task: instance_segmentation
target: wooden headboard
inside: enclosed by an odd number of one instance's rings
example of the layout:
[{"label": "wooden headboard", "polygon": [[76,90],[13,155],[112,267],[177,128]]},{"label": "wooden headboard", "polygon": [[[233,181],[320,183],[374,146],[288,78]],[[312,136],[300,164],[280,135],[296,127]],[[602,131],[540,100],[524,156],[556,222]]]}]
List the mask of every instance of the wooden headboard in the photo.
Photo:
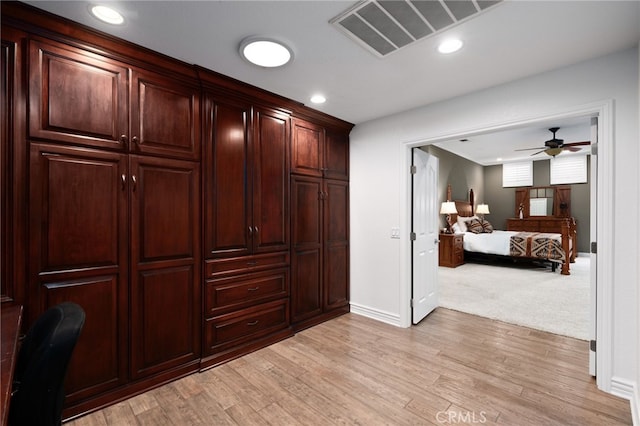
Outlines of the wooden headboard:
[{"label": "wooden headboard", "polygon": [[[454,200],[458,214],[451,214],[451,223],[455,223],[458,217],[456,216],[469,217],[474,215],[475,204],[474,195],[473,189],[469,189],[469,200]],[[450,200],[450,189],[449,187],[447,195]]]}]

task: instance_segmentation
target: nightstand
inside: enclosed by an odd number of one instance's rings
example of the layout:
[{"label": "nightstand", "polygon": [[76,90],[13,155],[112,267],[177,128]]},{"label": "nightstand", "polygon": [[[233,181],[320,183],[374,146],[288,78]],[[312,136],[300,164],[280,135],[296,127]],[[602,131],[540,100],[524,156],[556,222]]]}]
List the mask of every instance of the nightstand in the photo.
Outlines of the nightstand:
[{"label": "nightstand", "polygon": [[463,244],[464,234],[446,234],[442,233],[438,235],[440,240],[439,247],[439,266],[452,267],[456,267],[464,263],[464,251]]}]

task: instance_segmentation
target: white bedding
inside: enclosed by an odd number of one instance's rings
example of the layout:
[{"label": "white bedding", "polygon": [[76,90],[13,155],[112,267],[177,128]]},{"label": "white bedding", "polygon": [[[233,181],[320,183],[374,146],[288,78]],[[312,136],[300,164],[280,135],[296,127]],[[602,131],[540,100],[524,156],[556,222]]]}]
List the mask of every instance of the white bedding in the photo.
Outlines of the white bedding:
[{"label": "white bedding", "polygon": [[508,256],[510,255],[510,240],[511,236],[519,233],[515,231],[509,231],[495,230],[491,233],[480,233],[476,234],[471,232],[464,232],[463,247],[465,251],[489,254]]}]

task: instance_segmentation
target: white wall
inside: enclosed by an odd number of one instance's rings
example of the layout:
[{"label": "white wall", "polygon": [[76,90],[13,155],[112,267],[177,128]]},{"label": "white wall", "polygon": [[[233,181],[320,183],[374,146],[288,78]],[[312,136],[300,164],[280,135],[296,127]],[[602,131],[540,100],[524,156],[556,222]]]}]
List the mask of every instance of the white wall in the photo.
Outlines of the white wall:
[{"label": "white wall", "polygon": [[[610,200],[613,206],[609,210],[611,235],[605,237],[608,246],[599,245],[599,251],[607,260],[612,282],[598,284],[608,286],[611,296],[610,314],[612,321],[610,370],[607,374],[629,398],[639,377],[640,298],[638,293],[640,248],[636,236],[640,235],[638,216],[639,202],[638,184],[640,180],[638,161],[640,157],[638,120],[639,78],[638,47],[603,57],[395,115],[357,125],[350,135],[351,153],[351,295],[352,311],[404,327],[409,326],[409,245],[407,241],[409,226],[408,147],[462,135],[586,109],[591,105],[609,105],[608,134],[610,155],[607,180],[613,189],[599,195],[599,200]],[[400,227],[403,240],[390,239],[391,227]],[[609,382],[603,386],[605,390],[612,390]]]}]

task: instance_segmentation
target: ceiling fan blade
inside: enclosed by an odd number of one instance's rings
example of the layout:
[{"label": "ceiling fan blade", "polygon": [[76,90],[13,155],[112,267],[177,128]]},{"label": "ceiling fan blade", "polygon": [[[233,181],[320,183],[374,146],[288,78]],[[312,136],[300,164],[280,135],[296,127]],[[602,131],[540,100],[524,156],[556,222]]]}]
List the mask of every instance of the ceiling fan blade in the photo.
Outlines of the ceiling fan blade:
[{"label": "ceiling fan blade", "polygon": [[583,148],[572,146],[568,146],[566,145],[561,149],[573,152],[575,152],[579,151]]},{"label": "ceiling fan blade", "polygon": [[530,155],[531,156],[533,156],[546,151],[546,149],[542,149],[544,150],[541,150],[537,152]]},{"label": "ceiling fan blade", "polygon": [[519,149],[513,150],[516,151],[521,151],[536,150],[545,149],[547,148],[539,147],[535,147],[535,148]]},{"label": "ceiling fan blade", "polygon": [[563,147],[572,146],[579,146],[590,145],[591,143],[591,141],[581,141],[577,142],[567,143],[563,144]]}]

